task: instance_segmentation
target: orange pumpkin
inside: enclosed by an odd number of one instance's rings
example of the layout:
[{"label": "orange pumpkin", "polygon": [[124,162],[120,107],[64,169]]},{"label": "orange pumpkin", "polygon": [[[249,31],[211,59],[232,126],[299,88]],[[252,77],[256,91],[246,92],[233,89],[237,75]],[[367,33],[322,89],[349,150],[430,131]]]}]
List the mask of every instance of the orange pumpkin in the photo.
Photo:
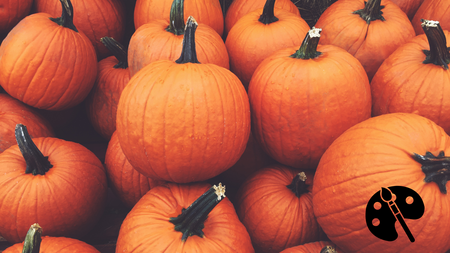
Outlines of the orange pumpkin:
[{"label": "orange pumpkin", "polygon": [[43,229],[36,223],[31,226],[26,235],[24,242],[15,244],[1,252],[4,253],[56,253],[54,252],[63,253],[72,253],[76,252],[85,253],[101,253],[97,249],[90,245],[82,241],[76,239],[64,237],[50,237],[46,236],[42,237],[41,236]]},{"label": "orange pumpkin", "polygon": [[[191,16],[195,17],[199,24],[205,24],[213,28],[222,37],[224,25],[224,19],[221,6],[219,0],[187,0],[183,14],[186,17]],[[170,11],[173,0],[137,0],[134,11],[134,20],[135,28],[137,29],[141,26],[154,20],[164,20],[169,21],[170,17]]]},{"label": "orange pumpkin", "polygon": [[29,14],[34,0],[2,0],[0,10],[0,42],[5,35],[22,19]]},{"label": "orange pumpkin", "polygon": [[371,89],[373,100],[373,115],[377,116],[382,114],[398,112],[413,113],[429,118],[450,133],[450,104],[447,103],[450,95],[450,74],[448,64],[450,60],[450,53],[448,47],[450,47],[450,35],[448,31],[443,31],[438,22],[424,20],[423,27],[426,33],[417,36],[399,48],[390,56],[384,61],[371,83]]},{"label": "orange pumpkin", "polygon": [[[152,21],[139,27],[131,37],[128,52],[128,58],[130,74],[132,76],[136,74],[140,69],[153,62],[159,60],[169,60],[174,61],[179,58],[181,53],[185,27],[183,10],[185,0],[173,0],[172,6],[170,10],[170,20],[161,19]],[[197,48],[196,46],[197,57],[201,63],[212,63],[225,68],[229,69],[229,59],[226,47],[221,37],[216,31],[206,24],[199,24],[195,37]]]},{"label": "orange pumpkin", "polygon": [[113,52],[114,56],[108,57],[98,62],[98,72],[95,84],[86,100],[87,114],[91,123],[95,130],[107,140],[110,139],[116,128],[116,121],[117,105],[122,91],[130,79],[130,74],[127,61],[127,55],[126,50],[119,42],[112,38],[108,37],[105,37],[100,40],[105,44],[105,46]]},{"label": "orange pumpkin", "polygon": [[0,84],[8,94],[26,104],[40,109],[53,110],[62,110],[70,108],[80,103],[86,98],[94,83],[97,73],[97,59],[93,45],[86,36],[73,25],[73,10],[70,0],[60,0],[64,7],[60,18],[54,18],[48,13],[37,13],[26,17],[15,26],[2,43],[0,47]]},{"label": "orange pumpkin", "polygon": [[225,196],[225,187],[220,184],[212,186],[203,183],[191,184],[179,184],[169,183],[169,184],[156,187],[147,192],[128,214],[121,226],[116,246],[116,252],[126,253],[137,252],[148,252],[149,248],[153,252],[192,252],[207,253],[212,252],[235,253],[253,253],[254,251],[247,231],[240,221],[231,202]]},{"label": "orange pumpkin", "polygon": [[241,81],[246,89],[254,72],[257,67],[263,60],[276,51],[287,47],[300,45],[305,33],[309,30],[309,26],[300,16],[283,9],[274,8],[275,0],[267,0],[263,9],[258,9],[247,14],[238,21],[228,33],[225,43],[229,54],[230,62],[230,69]]},{"label": "orange pumpkin", "polygon": [[0,93],[0,153],[16,143],[14,135],[15,125],[21,123],[30,127],[30,135],[33,137],[53,137],[54,133],[52,128],[48,121],[42,117],[32,108],[9,96],[9,95]]},{"label": "orange pumpkin", "polygon": [[280,50],[265,59],[256,69],[249,86],[248,94],[251,106],[252,124],[252,132],[265,151],[272,157],[280,163],[297,168],[308,169],[315,169],[322,155],[332,142],[348,128],[370,117],[371,113],[371,98],[369,82],[366,73],[357,59],[341,48],[331,45],[319,45],[320,29],[314,28],[306,34],[304,41],[301,45]]},{"label": "orange pumpkin", "polygon": [[194,35],[197,24],[192,17],[188,21],[183,42],[183,48],[180,58],[175,62],[167,60],[156,61],[146,66],[133,76],[123,91],[119,101],[117,117],[117,131],[122,149],[131,164],[140,172],[146,176],[157,179],[181,183],[206,180],[219,174],[232,166],[244,152],[250,131],[250,111],[248,97],[243,86],[237,77],[227,69],[213,64],[205,64],[199,63],[196,56]]},{"label": "orange pumpkin", "polygon": [[[450,187],[448,164],[449,157],[444,156],[450,152],[450,138],[443,129],[430,120],[416,114],[400,113],[392,113],[371,118],[352,127],[336,139],[322,157],[314,177],[313,188],[313,204],[315,216],[329,239],[345,252],[446,252],[450,247],[449,239],[450,229],[450,197],[446,189]],[[371,233],[366,222],[366,208],[370,208],[369,201],[373,196],[380,196],[381,187],[401,186],[409,188],[417,193],[424,203],[424,214],[419,219],[405,218],[405,223],[414,237],[413,244],[402,227],[393,216],[377,216],[384,227],[394,226],[398,236],[394,241],[381,240]],[[399,206],[411,204],[406,197],[398,195],[396,202]],[[406,209],[420,211],[416,205],[410,208],[401,208],[401,212],[406,216]],[[384,213],[391,211],[386,203]],[[413,198],[412,204],[421,202]],[[389,223],[389,217],[393,218],[393,223]]]},{"label": "orange pumpkin", "polygon": [[320,233],[320,228],[314,216],[312,202],[312,189],[313,173],[309,171],[300,172],[288,167],[280,165],[274,165],[257,171],[249,179],[244,182],[237,195],[236,208],[239,218],[246,228],[249,233],[256,251],[263,253],[278,253],[286,248],[318,240]]},{"label": "orange pumpkin", "polygon": [[131,209],[139,200],[144,195],[152,188],[158,185],[162,184],[162,182],[146,177],[137,171],[128,161],[123,152],[118,139],[117,133],[114,132],[108,144],[105,157],[105,165],[110,187],[115,194],[125,205]]},{"label": "orange pumpkin", "polygon": [[[405,12],[410,20],[413,18],[419,7],[420,7],[424,0],[390,0],[394,3],[398,5],[403,12]],[[417,31],[416,34],[418,34]]]},{"label": "orange pumpkin", "polygon": [[425,33],[424,32],[421,25],[422,23],[422,19],[439,21],[441,26],[443,30],[450,30],[450,1],[444,0],[424,0],[418,9],[412,20],[413,26],[417,35]]},{"label": "orange pumpkin", "polygon": [[45,227],[44,235],[80,238],[96,225],[103,212],[106,201],[107,185],[106,173],[101,162],[91,151],[79,144],[50,137],[42,137],[31,139],[24,125],[18,124],[16,128],[16,138],[19,145],[12,146],[0,154],[0,197],[0,235],[11,243],[18,243],[23,241],[30,225],[36,222]]},{"label": "orange pumpkin", "polygon": [[317,22],[315,26],[323,29],[321,43],[334,45],[343,48],[358,59],[363,66],[370,81],[383,61],[397,48],[416,35],[410,21],[404,12],[395,4],[388,0],[347,0],[336,2],[326,9]]}]

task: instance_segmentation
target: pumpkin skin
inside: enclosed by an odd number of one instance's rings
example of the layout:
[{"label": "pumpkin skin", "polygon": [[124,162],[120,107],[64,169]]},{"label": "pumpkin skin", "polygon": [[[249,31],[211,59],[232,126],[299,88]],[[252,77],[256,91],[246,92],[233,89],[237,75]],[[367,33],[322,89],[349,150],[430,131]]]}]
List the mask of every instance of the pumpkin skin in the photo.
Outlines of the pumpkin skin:
[{"label": "pumpkin skin", "polygon": [[0,201],[4,204],[0,205],[0,233],[9,243],[18,243],[23,241],[30,225],[36,222],[45,227],[43,235],[79,238],[86,234],[96,223],[102,215],[106,201],[107,187],[106,173],[100,160],[90,151],[80,144],[50,137],[39,137],[32,140],[44,156],[48,156],[48,161],[54,166],[43,175],[36,175],[25,173],[27,165],[17,145],[12,146],[0,154],[0,185],[3,190],[0,193]]},{"label": "pumpkin skin", "polygon": [[[321,253],[321,251],[324,247],[329,246],[335,247],[335,246],[332,242],[326,241],[316,241],[318,242],[313,242],[285,249],[279,253]],[[337,253],[339,253],[342,251],[337,251]]]},{"label": "pumpkin skin", "polygon": [[[420,7],[424,0],[391,0],[392,2],[396,4],[405,12],[410,20],[413,18],[419,7]],[[416,34],[418,34],[417,32],[416,30]]]},{"label": "pumpkin skin", "polygon": [[[200,64],[196,61],[185,61],[187,56],[196,55],[194,48],[189,50],[183,49],[180,63],[167,60],[156,61],[146,66],[133,76],[123,91],[119,101],[116,125],[120,143],[124,153],[132,165],[145,176],[160,180],[182,183],[201,181],[214,177],[232,166],[237,161],[244,151],[250,134],[250,111],[247,93],[238,78],[228,70],[214,64]],[[194,38],[186,32],[184,38],[190,42],[185,45],[195,45]]]},{"label": "pumpkin skin", "polygon": [[[63,253],[101,253],[97,249],[90,245],[82,241],[76,239],[64,237],[57,237],[43,236],[42,241],[40,245],[40,253],[56,253],[54,252]],[[4,250],[2,253],[22,253],[24,242],[18,243]]]},{"label": "pumpkin skin", "polygon": [[33,0],[2,0],[0,8],[0,38],[2,38],[22,19],[30,13],[31,7],[33,3]]},{"label": "pumpkin skin", "polygon": [[90,41],[81,31],[77,32],[69,28],[59,25],[49,19],[52,15],[45,13],[37,13],[26,17],[15,26],[1,44],[0,49],[0,84],[8,94],[26,104],[40,109],[53,110],[62,110],[70,108],[80,103],[86,98],[94,83],[97,73],[97,60],[94,49]]},{"label": "pumpkin skin", "polygon": [[370,21],[370,25],[357,14],[352,13],[365,8],[365,0],[346,0],[336,2],[326,9],[317,22],[315,27],[322,28],[322,34],[321,43],[334,45],[343,48],[358,59],[365,69],[370,81],[383,61],[397,48],[416,35],[411,23],[405,13],[395,4],[388,0],[381,0],[382,12],[385,21],[379,19]]},{"label": "pumpkin skin", "polygon": [[421,19],[432,20],[439,21],[441,26],[443,30],[450,30],[450,2],[445,0],[424,0],[418,9],[412,20],[413,27],[417,35],[425,33],[424,32],[421,26]]},{"label": "pumpkin skin", "polygon": [[260,22],[259,19],[264,9],[258,9],[247,14],[238,21],[229,32],[225,44],[229,53],[230,63],[230,70],[239,78],[246,89],[254,72],[260,62],[276,51],[287,47],[300,45],[309,28],[308,24],[299,16],[283,9],[274,8],[274,15],[279,20],[268,24]]},{"label": "pumpkin skin", "polygon": [[32,137],[54,137],[53,129],[50,124],[33,109],[8,95],[1,92],[0,97],[0,154],[2,152],[11,146],[17,144],[14,135],[14,129],[17,123],[21,123],[29,127],[29,132]]},{"label": "pumpkin skin", "polygon": [[[449,195],[440,191],[437,182],[424,182],[425,174],[422,169],[422,165],[411,156],[415,153],[423,156],[428,151],[436,155],[441,151],[450,152],[450,139],[443,129],[430,120],[416,114],[400,113],[392,113],[371,118],[354,126],[337,138],[323,156],[318,167],[314,178],[313,193],[313,202],[314,212],[319,223],[330,240],[345,252],[444,252],[450,248],[448,237],[450,217],[449,213],[450,199]],[[395,227],[399,237],[392,242],[382,240],[374,236],[367,227],[365,217],[365,208],[370,198],[383,187],[402,186],[407,187],[417,192],[423,200],[425,207],[425,211],[422,217],[416,220],[406,218],[407,225],[415,239],[414,244],[409,240],[402,228],[397,221]],[[442,187],[449,188],[450,184],[444,180]]]},{"label": "pumpkin skin", "polygon": [[[112,37],[118,41],[123,43],[125,28],[125,17],[124,8],[120,0],[71,0],[74,7],[74,25],[87,36],[93,45],[97,54],[97,58],[101,60],[113,54],[99,41],[103,36]],[[34,8],[36,12],[44,12],[56,16],[60,14],[62,10],[61,4],[53,0],[34,0]]]},{"label": "pumpkin skin", "polygon": [[286,187],[291,184],[296,177],[299,171],[293,169],[282,165],[272,165],[256,172],[247,180],[244,182],[237,195],[236,210],[241,221],[247,229],[252,240],[256,252],[267,253],[278,253],[286,248],[318,240],[320,233],[320,228],[314,216],[312,204],[312,187],[313,175],[312,171],[305,171],[306,177],[306,182],[302,181],[298,187],[299,191],[298,196],[293,190]]},{"label": "pumpkin skin", "polygon": [[[188,16],[193,16],[199,24],[205,24],[213,28],[222,37],[224,26],[224,20],[221,6],[219,0],[186,0],[184,4],[185,7],[184,12],[185,22]],[[134,11],[134,22],[136,30],[141,26],[154,20],[164,20],[169,21],[170,11],[173,0],[137,0]]]},{"label": "pumpkin skin", "polygon": [[[251,1],[243,0],[234,0],[229,7],[226,14],[225,21],[225,29],[224,31],[225,37],[237,21],[242,17],[252,11],[263,8],[266,1],[264,0],[255,0]],[[299,10],[295,4],[290,0],[279,0],[275,2],[275,8],[279,8],[287,10],[292,13],[300,16]]]},{"label": "pumpkin skin", "polygon": [[[449,71],[438,65],[432,63],[428,64],[422,62],[427,58],[422,50],[430,50],[430,45],[425,34],[421,34],[412,39],[407,43],[400,47],[390,56],[383,63],[371,83],[371,89],[373,100],[372,112],[374,116],[390,113],[400,112],[407,113],[414,113],[429,118],[443,128],[446,132],[450,133],[450,110],[447,99],[450,95],[450,75]],[[447,41],[442,47],[450,47],[450,35],[448,31],[443,31]]]},{"label": "pumpkin skin", "polygon": [[158,185],[162,184],[162,182],[146,177],[137,171],[128,161],[121,148],[118,137],[116,132],[114,132],[108,144],[105,157],[105,167],[109,182],[109,186],[115,194],[125,205],[131,209],[139,200],[144,195],[152,188]]},{"label": "pumpkin skin", "polygon": [[350,127],[370,117],[371,113],[371,98],[369,82],[366,73],[357,59],[341,48],[331,45],[316,45],[317,51],[322,54],[311,59],[294,58],[290,56],[299,50],[299,46],[286,48],[276,52],[261,62],[253,75],[249,87],[248,94],[251,106],[252,124],[252,131],[265,152],[280,163],[300,169],[315,169],[322,155],[332,142],[341,134]]},{"label": "pumpkin skin", "polygon": [[178,216],[181,212],[182,208],[187,208],[200,196],[212,186],[204,183],[188,184],[179,184],[169,183],[153,188],[147,192],[128,214],[122,224],[117,241],[116,252],[124,253],[129,252],[145,252],[149,249],[156,253],[165,252],[169,253],[172,252],[228,252],[233,253],[237,252],[248,253],[254,252],[252,247],[250,238],[245,228],[239,220],[233,205],[227,198],[224,198],[209,214],[204,224],[203,232],[205,237],[202,238],[196,235],[188,237],[186,241],[182,243],[182,233],[174,230],[174,225],[168,219]]}]

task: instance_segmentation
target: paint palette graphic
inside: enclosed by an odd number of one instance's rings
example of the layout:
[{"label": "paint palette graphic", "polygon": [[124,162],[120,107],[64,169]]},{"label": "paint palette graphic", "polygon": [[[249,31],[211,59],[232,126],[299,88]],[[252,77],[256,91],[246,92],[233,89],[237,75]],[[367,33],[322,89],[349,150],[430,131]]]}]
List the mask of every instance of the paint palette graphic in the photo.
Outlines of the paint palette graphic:
[{"label": "paint palette graphic", "polygon": [[419,194],[410,188],[401,186],[391,186],[389,187],[383,187],[371,197],[366,207],[366,223],[371,233],[382,240],[393,241],[398,238],[398,234],[395,228],[395,223],[398,221],[411,242],[414,242],[414,237],[410,231],[405,219],[418,219],[423,216],[425,209],[423,201]]}]

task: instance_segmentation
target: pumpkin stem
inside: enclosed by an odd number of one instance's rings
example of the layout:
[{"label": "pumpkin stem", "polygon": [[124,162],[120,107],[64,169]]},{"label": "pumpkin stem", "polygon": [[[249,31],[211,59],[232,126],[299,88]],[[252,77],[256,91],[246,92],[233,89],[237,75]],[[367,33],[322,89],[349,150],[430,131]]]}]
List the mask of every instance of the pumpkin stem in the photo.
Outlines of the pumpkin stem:
[{"label": "pumpkin stem", "polygon": [[42,239],[41,240],[42,229],[39,225],[39,224],[36,223],[32,225],[31,226],[26,235],[23,248],[22,253],[39,253],[40,251],[40,247]]},{"label": "pumpkin stem", "polygon": [[172,33],[176,35],[180,35],[184,34],[185,30],[184,15],[184,0],[174,0],[172,3],[170,11],[170,23],[168,27],[165,30]]},{"label": "pumpkin stem", "polygon": [[441,66],[446,70],[449,70],[448,64],[450,60],[449,48],[447,46],[446,38],[444,33],[438,21],[434,21],[421,19],[422,24],[421,24],[424,31],[427,37],[430,46],[430,50],[423,50],[424,54],[426,55],[426,59],[422,62],[425,64],[432,63],[436,65]]},{"label": "pumpkin stem", "polygon": [[200,237],[205,236],[202,230],[204,227],[204,223],[207,218],[209,214],[214,208],[225,197],[225,187],[220,182],[218,186],[214,185],[207,191],[202,195],[187,208],[182,210],[182,212],[179,216],[171,218],[169,221],[175,225],[175,230],[181,232],[182,236],[181,240],[184,242],[190,236],[196,235]]},{"label": "pumpkin stem", "polygon": [[182,50],[180,58],[175,61],[177,63],[183,64],[184,63],[200,63],[197,58],[196,50],[195,45],[195,32],[197,28],[198,24],[195,19],[191,16],[189,16],[187,20],[186,26],[186,30],[184,35],[183,42]]},{"label": "pumpkin stem", "polygon": [[267,0],[265,4],[263,9],[263,13],[260,15],[259,22],[260,22],[267,25],[268,24],[275,22],[279,20],[274,14],[275,2],[277,0]]},{"label": "pumpkin stem", "polygon": [[317,57],[323,53],[317,51],[317,47],[320,39],[320,32],[323,30],[320,28],[316,28],[314,27],[310,30],[309,30],[304,39],[299,49],[292,55],[290,57],[298,59],[302,59],[306,60],[309,59],[313,59]]},{"label": "pumpkin stem", "polygon": [[325,247],[321,249],[320,253],[337,253],[336,249],[334,247],[330,246],[325,246]]},{"label": "pumpkin stem", "polygon": [[300,172],[294,177],[290,185],[285,186],[292,191],[296,196],[298,198],[303,194],[308,193],[308,185],[306,184],[306,180],[307,178],[305,173],[304,172]]},{"label": "pumpkin stem", "polygon": [[450,180],[450,157],[446,157],[444,151],[440,151],[439,156],[435,156],[430,152],[426,152],[425,156],[414,153],[412,154],[413,159],[420,163],[422,166],[421,168],[425,175],[424,181],[427,183],[431,182],[435,182],[438,186],[441,192],[445,194],[447,193],[446,185],[448,180]]},{"label": "pumpkin stem", "polygon": [[116,58],[119,62],[113,67],[115,68],[121,68],[125,69],[128,68],[127,53],[122,44],[117,41],[111,37],[103,37],[99,40],[106,46],[109,51],[111,51]]},{"label": "pumpkin stem", "polygon": [[49,19],[61,26],[74,30],[75,32],[79,32],[73,23],[73,8],[72,4],[70,0],[60,0],[60,1],[62,5],[62,13],[61,17],[57,18],[52,18],[50,17]]},{"label": "pumpkin stem", "polygon": [[382,16],[383,12],[381,10],[386,6],[381,6],[381,0],[369,0],[364,2],[365,6],[364,8],[353,12],[353,14],[359,14],[361,18],[367,22],[369,25],[371,21],[380,20],[385,21],[384,17]]},{"label": "pumpkin stem", "polygon": [[54,166],[48,161],[48,157],[45,157],[41,152],[36,146],[32,140],[28,132],[26,127],[22,124],[17,124],[15,130],[15,136],[20,150],[25,160],[26,164],[26,169],[25,173],[27,174],[31,173],[34,175],[41,174],[39,175],[44,175],[49,169]]}]

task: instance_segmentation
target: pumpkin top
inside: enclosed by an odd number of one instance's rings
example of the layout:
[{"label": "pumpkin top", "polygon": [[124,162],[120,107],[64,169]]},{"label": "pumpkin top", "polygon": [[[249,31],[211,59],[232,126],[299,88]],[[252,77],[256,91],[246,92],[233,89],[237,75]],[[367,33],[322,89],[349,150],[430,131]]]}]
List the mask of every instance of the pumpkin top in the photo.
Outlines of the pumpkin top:
[{"label": "pumpkin top", "polygon": [[290,57],[298,59],[302,59],[306,60],[309,59],[313,59],[322,54],[316,50],[320,39],[320,33],[323,29],[313,27],[311,30],[309,30],[304,39],[299,49],[300,50],[297,50],[295,54],[291,55]]},{"label": "pumpkin top", "polygon": [[370,22],[376,20],[380,20],[385,21],[384,17],[382,16],[383,12],[381,11],[384,7],[385,6],[381,6],[381,0],[370,0],[366,1],[364,2],[365,6],[364,8],[353,12],[353,14],[359,14],[361,18],[367,22],[367,24],[370,24]]},{"label": "pumpkin top", "polygon": [[195,19],[191,16],[189,16],[187,20],[185,34],[183,40],[183,45],[181,54],[180,58],[175,61],[175,62],[180,64],[187,63],[200,63],[197,58],[197,55],[195,45],[195,32],[198,26],[198,24]]},{"label": "pumpkin top", "polygon": [[423,50],[424,54],[426,55],[426,59],[422,62],[425,64],[432,63],[438,66],[442,66],[446,70],[449,68],[447,63],[450,63],[450,59],[449,48],[446,47],[447,43],[445,35],[438,21],[434,21],[422,19],[422,27],[425,33],[428,40],[430,46],[430,50]]},{"label": "pumpkin top", "polygon": [[259,22],[260,22],[267,25],[268,24],[275,22],[279,20],[274,14],[275,0],[267,0],[264,6],[263,11],[259,19],[258,18]]},{"label": "pumpkin top", "polygon": [[78,32],[78,30],[77,29],[73,23],[73,8],[72,4],[70,0],[60,0],[60,1],[62,5],[62,13],[61,17],[57,18],[48,18],[51,20],[61,26],[71,29],[76,32]]},{"label": "pumpkin top", "polygon": [[42,239],[41,236],[42,232],[42,228],[39,226],[40,225],[36,223],[32,225],[31,226],[26,235],[24,242],[23,250],[22,253],[39,253],[40,251],[40,247]]},{"label": "pumpkin top", "polygon": [[114,38],[110,37],[102,37],[100,40],[113,54],[117,59],[119,62],[112,68],[118,68],[127,69],[128,67],[127,52],[122,44],[115,40]]},{"label": "pumpkin top", "polygon": [[174,0],[171,7],[170,12],[170,20],[169,25],[166,29],[166,31],[170,32],[176,35],[179,35],[184,34],[185,30],[184,15],[184,0]]}]

